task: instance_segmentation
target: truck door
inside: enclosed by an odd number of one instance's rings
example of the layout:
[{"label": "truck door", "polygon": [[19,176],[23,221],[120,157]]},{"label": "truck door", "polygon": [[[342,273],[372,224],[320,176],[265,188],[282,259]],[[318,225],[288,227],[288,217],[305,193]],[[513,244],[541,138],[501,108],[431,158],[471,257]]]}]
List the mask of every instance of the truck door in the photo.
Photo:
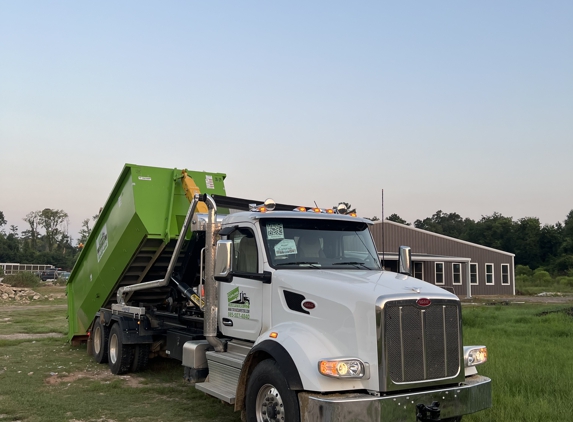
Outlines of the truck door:
[{"label": "truck door", "polygon": [[219,282],[219,325],[222,335],[249,340],[257,340],[262,328],[263,300],[263,285],[260,279],[253,279],[248,277],[258,275],[262,270],[262,252],[256,240],[253,228],[242,227],[234,231],[228,238],[233,241],[233,277],[231,283]]}]

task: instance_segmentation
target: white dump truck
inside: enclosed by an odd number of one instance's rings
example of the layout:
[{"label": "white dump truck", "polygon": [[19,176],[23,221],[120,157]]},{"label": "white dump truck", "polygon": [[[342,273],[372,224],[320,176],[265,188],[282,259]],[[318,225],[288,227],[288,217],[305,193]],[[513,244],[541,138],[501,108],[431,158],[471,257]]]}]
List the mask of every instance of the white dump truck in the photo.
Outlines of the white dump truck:
[{"label": "white dump truck", "polygon": [[[159,187],[152,185],[166,169],[127,165],[67,283],[70,303],[70,341],[88,340],[88,350],[98,362],[107,362],[114,374],[144,369],[150,356],[160,354],[182,361],[185,378],[199,390],[231,404],[249,421],[459,421],[463,415],[491,408],[491,381],[477,373],[476,366],[487,360],[487,348],[481,345],[463,347],[460,299],[441,288],[411,277],[409,247],[400,248],[399,273],[383,271],[368,226],[373,223],[340,210],[299,207],[231,198],[221,194],[224,175],[172,170]],[[170,190],[158,216],[154,209],[159,203],[155,191]],[[155,236],[153,219],[161,220]]]}]

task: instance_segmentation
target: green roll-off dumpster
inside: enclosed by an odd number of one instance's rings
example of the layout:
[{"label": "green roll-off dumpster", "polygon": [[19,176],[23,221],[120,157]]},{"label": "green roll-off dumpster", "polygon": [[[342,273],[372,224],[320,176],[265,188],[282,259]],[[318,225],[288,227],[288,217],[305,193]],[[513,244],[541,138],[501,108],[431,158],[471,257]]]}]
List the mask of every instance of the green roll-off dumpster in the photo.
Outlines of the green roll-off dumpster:
[{"label": "green roll-off dumpster", "polygon": [[[97,220],[95,225],[75,265],[67,285],[69,330],[68,337],[70,341],[83,340],[96,313],[100,308],[115,302],[117,289],[123,286],[160,278],[165,275],[169,254],[181,231],[184,219],[189,207],[189,201],[185,191],[190,189],[196,193],[225,195],[224,181],[226,174],[201,172],[126,164]],[[200,207],[196,212],[202,212]]]}]

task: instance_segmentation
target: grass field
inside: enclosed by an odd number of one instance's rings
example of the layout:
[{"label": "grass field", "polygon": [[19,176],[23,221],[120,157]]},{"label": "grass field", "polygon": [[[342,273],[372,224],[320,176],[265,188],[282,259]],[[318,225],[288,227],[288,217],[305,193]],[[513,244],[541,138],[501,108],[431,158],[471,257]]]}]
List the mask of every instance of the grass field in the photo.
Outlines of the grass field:
[{"label": "grass field", "polygon": [[573,421],[573,307],[573,303],[560,305],[516,304],[508,306],[480,306],[469,309],[463,308],[464,344],[484,344],[488,345],[489,361],[478,369],[480,373],[492,378],[493,394],[493,408],[467,417],[466,421]]},{"label": "grass field", "polygon": [[[0,340],[0,421],[66,421],[70,422],[153,421],[177,422],[182,421],[239,421],[240,417],[231,407],[201,393],[182,380],[182,368],[178,362],[164,359],[153,359],[148,370],[136,375],[112,376],[105,365],[98,365],[87,355],[85,347],[75,348],[66,343],[66,337],[56,338]],[[493,409],[464,417],[464,422],[476,421],[573,421],[573,319],[572,302],[567,305],[514,304],[507,306],[464,306],[464,344],[487,344],[490,361],[478,368],[480,373],[493,378]],[[65,299],[33,303],[44,307],[8,306],[0,303],[0,336],[18,333],[65,333],[67,328]]]}]

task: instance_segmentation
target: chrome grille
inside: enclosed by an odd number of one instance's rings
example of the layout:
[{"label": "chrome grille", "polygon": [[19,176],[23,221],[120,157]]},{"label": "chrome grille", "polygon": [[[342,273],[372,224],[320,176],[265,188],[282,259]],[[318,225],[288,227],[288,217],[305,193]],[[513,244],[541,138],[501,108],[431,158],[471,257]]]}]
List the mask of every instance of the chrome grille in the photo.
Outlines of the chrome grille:
[{"label": "chrome grille", "polygon": [[460,363],[460,339],[459,308],[458,302],[445,300],[433,300],[431,305],[426,307],[419,307],[415,301],[403,301],[386,302],[384,309],[384,341],[387,360],[386,372],[391,380],[395,383],[404,383],[449,378],[455,377],[459,373]]}]

